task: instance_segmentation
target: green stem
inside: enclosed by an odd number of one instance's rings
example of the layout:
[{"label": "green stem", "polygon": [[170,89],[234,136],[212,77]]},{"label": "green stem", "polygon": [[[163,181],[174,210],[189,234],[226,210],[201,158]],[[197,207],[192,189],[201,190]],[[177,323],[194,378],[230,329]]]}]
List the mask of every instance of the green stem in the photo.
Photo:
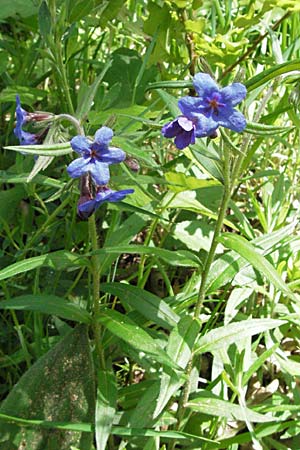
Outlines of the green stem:
[{"label": "green stem", "polygon": [[[103,351],[101,347],[101,326],[98,319],[100,312],[100,274],[101,268],[98,255],[96,254],[91,256],[92,269],[93,289],[92,293],[93,301],[93,325],[95,340],[95,344],[96,350],[101,367],[105,369],[105,363]],[[99,248],[98,243],[98,239],[96,225],[95,216],[94,214],[88,218],[89,234],[92,247],[92,251],[96,252]]]},{"label": "green stem", "polygon": [[218,244],[218,240],[224,220],[228,203],[230,199],[231,193],[230,170],[230,164],[228,151],[225,145],[224,147],[224,187],[223,194],[219,210],[218,216],[210,249],[205,262],[202,274],[201,282],[197,302],[195,307],[194,316],[195,318],[199,318],[202,307],[205,297],[205,291],[207,278],[209,274],[210,268],[213,262],[216,250]]},{"label": "green stem", "polygon": [[57,120],[67,120],[72,123],[72,124],[76,129],[79,135],[84,135],[84,131],[80,124],[80,123],[74,116],[67,114],[60,114],[54,117]]},{"label": "green stem", "polygon": [[[219,210],[218,216],[210,249],[205,262],[202,274],[201,282],[199,290],[198,297],[194,312],[194,319],[199,318],[205,297],[206,289],[206,283],[209,272],[214,259],[219,237],[224,220],[228,204],[231,194],[230,167],[230,160],[228,150],[224,144],[224,187],[223,194]],[[187,366],[186,372],[187,376],[187,381],[181,394],[179,401],[177,416],[177,423],[176,430],[180,429],[182,421],[184,417],[185,407],[189,397],[191,384],[191,373],[193,366],[193,356],[192,356]],[[171,445],[170,449],[173,450],[176,445],[175,440]]]},{"label": "green stem", "polygon": [[56,58],[58,73],[60,77],[63,87],[63,89],[65,96],[68,108],[69,113],[72,115],[76,114],[75,113],[72,101],[70,94],[70,91],[68,83],[66,71],[66,67],[63,61],[61,43],[60,39],[57,39],[56,42],[57,50],[56,54]]}]

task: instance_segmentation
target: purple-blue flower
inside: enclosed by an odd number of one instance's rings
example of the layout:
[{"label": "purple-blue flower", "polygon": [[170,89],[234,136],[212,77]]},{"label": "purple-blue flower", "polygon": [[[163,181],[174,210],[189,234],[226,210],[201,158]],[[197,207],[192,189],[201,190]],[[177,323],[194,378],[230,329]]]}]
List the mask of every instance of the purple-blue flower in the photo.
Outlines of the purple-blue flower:
[{"label": "purple-blue flower", "polygon": [[174,143],[178,149],[182,149],[186,147],[191,144],[195,144],[195,123],[187,118],[188,117],[180,116],[171,122],[164,125],[162,129],[162,133],[165,137],[170,138],[175,137]]},{"label": "purple-blue flower", "polygon": [[14,130],[14,135],[18,138],[21,145],[34,145],[38,143],[38,136],[29,132],[24,131],[22,127],[29,119],[30,115],[27,111],[22,108],[19,95],[17,95],[16,98],[16,126]]},{"label": "purple-blue flower", "polygon": [[214,136],[216,129],[220,126],[225,127],[237,132],[242,132],[246,125],[245,116],[233,107],[243,100],[246,95],[246,89],[244,85],[240,83],[234,83],[224,88],[219,88],[213,79],[207,74],[203,73],[199,73],[194,76],[193,82],[198,96],[194,97],[188,96],[184,97],[178,101],[178,106],[183,114],[171,122],[166,124],[162,129],[162,134],[167,138],[175,137],[175,144],[177,148],[182,149],[191,144],[195,144],[195,137]]},{"label": "purple-blue flower", "polygon": [[179,106],[184,115],[195,121],[202,115],[201,120],[198,125],[196,122],[196,129],[202,128],[207,136],[221,126],[225,127],[237,132],[243,131],[246,125],[246,121],[244,115],[233,107],[238,104],[246,97],[246,87],[240,83],[234,83],[224,88],[219,88],[213,79],[207,74],[203,73],[199,73],[194,76],[193,83],[199,97],[185,97],[179,100]]},{"label": "purple-blue flower", "polygon": [[104,126],[97,131],[93,142],[89,141],[85,136],[77,136],[73,138],[70,143],[74,151],[81,155],[81,157],[71,162],[67,168],[68,174],[73,178],[79,177],[89,172],[97,185],[104,185],[108,183],[110,177],[109,168],[109,164],[120,163],[125,159],[126,155],[121,149],[114,147],[109,147],[108,145],[113,136],[113,131],[109,128]]},{"label": "purple-blue flower", "polygon": [[132,189],[128,189],[117,191],[112,190],[106,186],[99,187],[95,198],[90,198],[87,195],[80,198],[78,205],[78,214],[82,219],[86,219],[93,214],[96,209],[98,209],[101,204],[105,202],[117,202],[122,200],[129,194],[133,193],[135,191]]}]

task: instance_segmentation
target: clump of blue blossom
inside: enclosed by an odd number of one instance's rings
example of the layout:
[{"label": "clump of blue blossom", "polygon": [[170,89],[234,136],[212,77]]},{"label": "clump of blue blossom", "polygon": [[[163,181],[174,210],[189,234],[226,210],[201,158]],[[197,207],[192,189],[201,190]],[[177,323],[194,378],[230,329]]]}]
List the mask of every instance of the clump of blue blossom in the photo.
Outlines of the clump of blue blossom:
[{"label": "clump of blue blossom", "polygon": [[169,139],[175,137],[175,144],[179,150],[195,143],[195,138],[208,136],[215,137],[216,130],[220,126],[225,127],[237,132],[242,132],[246,125],[246,120],[243,114],[234,108],[238,104],[246,97],[246,87],[240,83],[234,83],[224,88],[219,87],[209,74],[199,73],[193,77],[193,83],[198,96],[194,97],[188,96],[181,98],[178,102],[178,106],[183,114],[162,127],[162,134]]},{"label": "clump of blue blossom", "polygon": [[[125,152],[119,148],[115,147],[109,146],[113,136],[113,132],[109,127],[103,126],[95,132],[94,142],[83,136],[77,136],[73,138],[70,143],[73,150],[81,156],[71,162],[67,168],[68,173],[71,178],[81,178],[81,196],[80,196],[77,209],[79,217],[86,219],[94,213],[103,202],[116,202],[124,199],[126,195],[134,192],[133,188],[119,191],[112,191],[107,185],[110,179],[109,165],[119,163],[125,160],[126,156]],[[92,185],[90,185],[90,178],[91,176]]]}]

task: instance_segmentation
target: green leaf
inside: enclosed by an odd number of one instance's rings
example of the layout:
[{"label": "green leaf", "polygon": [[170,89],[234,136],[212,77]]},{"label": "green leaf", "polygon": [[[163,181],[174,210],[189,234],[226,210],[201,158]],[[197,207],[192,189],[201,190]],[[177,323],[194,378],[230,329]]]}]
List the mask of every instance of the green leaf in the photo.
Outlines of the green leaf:
[{"label": "green leaf", "polygon": [[98,254],[120,254],[124,253],[135,254],[141,254],[152,255],[157,257],[161,259],[168,264],[172,266],[189,267],[199,267],[201,264],[201,262],[197,255],[189,251],[183,250],[179,250],[173,251],[156,247],[145,246],[139,245],[122,245],[115,247],[106,247],[101,249],[96,252]]},{"label": "green leaf", "polygon": [[271,68],[264,71],[246,81],[245,85],[247,88],[248,93],[257,88],[261,86],[267,82],[283,74],[294,71],[299,70],[300,63],[300,59],[295,59],[295,60],[277,65],[272,66]]},{"label": "green leaf", "polygon": [[202,442],[216,444],[219,442],[218,441],[209,439],[201,436],[194,435],[187,433],[176,431],[171,431],[153,430],[144,428],[140,428],[124,427],[114,426],[111,433],[115,435],[126,436],[155,437],[160,437],[166,439],[187,440],[188,442],[193,441],[198,442]]},{"label": "green leaf", "polygon": [[[182,369],[186,369],[188,363],[191,357],[193,348],[200,329],[200,325],[199,321],[189,316],[184,316],[172,331],[169,340],[167,348],[167,353]],[[185,381],[184,376],[180,378],[179,374],[174,373],[170,374],[164,372],[161,376],[159,394],[158,398],[156,400],[156,407],[154,413],[154,417],[157,417],[163,410],[171,398],[182,385]]]},{"label": "green leaf", "polygon": [[285,127],[269,125],[261,123],[247,122],[247,123],[246,127],[244,131],[251,134],[265,136],[271,136],[275,135],[275,136],[279,133],[284,133],[292,131],[295,127]]},{"label": "green leaf", "polygon": [[98,382],[96,408],[96,420],[95,425],[97,450],[105,450],[107,441],[109,437],[113,423],[113,420],[115,416],[117,400],[117,387],[115,373],[111,370],[99,370],[97,376]]},{"label": "green leaf", "polygon": [[114,310],[103,310],[99,316],[99,321],[113,334],[127,343],[140,352],[144,352],[148,356],[156,360],[169,367],[179,369],[169,356],[164,352],[150,335],[133,321],[126,316]]},{"label": "green leaf", "polygon": [[[236,274],[240,272],[248,263],[245,259],[240,256],[235,252],[230,252],[223,255],[214,262],[209,273],[206,289],[208,293],[213,292],[233,279]],[[295,222],[294,222],[276,231],[259,237],[253,240],[252,243],[258,246],[258,251],[261,247],[261,252],[265,255],[270,253],[275,246],[279,243],[281,243],[292,233],[295,228]]]},{"label": "green leaf", "polygon": [[197,345],[196,353],[214,352],[223,349],[227,349],[232,344],[243,339],[243,338],[255,335],[264,332],[264,331],[278,327],[286,323],[285,321],[272,319],[251,319],[232,323],[212,330],[207,333],[198,340]]},{"label": "green leaf", "polygon": [[290,297],[290,298],[295,299],[295,295],[293,293],[282,279],[280,275],[267,259],[262,255],[258,253],[253,245],[248,241],[244,238],[235,234],[224,233],[220,236],[219,240],[224,246],[233,250],[237,252],[241,256],[247,260],[255,269],[259,270],[261,274],[265,276],[271,284],[272,284],[283,293]]},{"label": "green leaf", "polygon": [[[77,431],[81,422],[94,423],[95,399],[94,373],[88,336],[87,327],[80,325],[65,337],[54,347],[37,361],[21,378],[4,401],[0,409],[1,417],[14,416],[25,420],[21,424],[0,422],[0,440],[2,448],[17,448],[25,447],[29,450],[52,449],[69,450],[73,446],[83,448],[91,448],[93,440],[93,435],[90,430],[85,428],[81,431]],[[48,421],[48,428],[44,423],[39,426],[24,427],[26,421]],[[55,432],[49,428],[54,426],[53,422],[67,422],[67,427],[57,427]],[[74,423],[73,431],[69,426]]]},{"label": "green leaf", "polygon": [[45,0],[43,0],[40,6],[39,10],[38,17],[40,32],[44,39],[46,40],[48,35],[51,33],[52,24],[51,23],[51,15],[49,9]]},{"label": "green leaf", "polygon": [[187,89],[193,88],[193,84],[192,81],[184,80],[171,80],[169,81],[161,81],[150,83],[148,84],[147,89],[147,90],[160,89],[160,88],[167,89],[167,88],[178,89],[189,88]]},{"label": "green leaf", "polygon": [[187,190],[191,190],[204,188],[221,184],[217,180],[213,180],[199,179],[195,177],[191,176],[187,176],[181,172],[166,172],[165,175],[166,180],[170,183],[170,189],[175,192],[179,192]]},{"label": "green leaf", "polygon": [[38,145],[16,146],[10,146],[4,147],[5,149],[23,153],[41,156],[52,156],[54,157],[69,154],[73,152],[69,142],[65,143]]},{"label": "green leaf", "polygon": [[164,91],[159,89],[158,91],[157,91],[159,95],[164,102],[171,114],[174,118],[181,114],[181,112],[178,106],[178,99],[175,97]]},{"label": "green leaf", "polygon": [[67,18],[70,23],[76,22],[80,20],[86,16],[86,15],[90,14],[94,7],[94,0],[74,0],[68,2],[68,6],[69,6],[67,13]]},{"label": "green leaf", "polygon": [[89,313],[84,309],[73,303],[68,302],[63,298],[52,295],[26,295],[9,299],[11,300],[0,302],[0,309],[11,310],[37,311],[44,314],[56,315],[65,319],[71,320],[84,323],[89,323],[91,320]]},{"label": "green leaf", "polygon": [[[98,75],[90,87],[88,87],[87,91],[79,103],[77,109],[76,114],[79,119],[83,119],[89,112],[92,106],[100,84],[102,81],[107,71],[111,66],[112,62],[111,60],[108,60],[100,74]],[[85,1],[82,3],[86,3]]]},{"label": "green leaf", "polygon": [[[29,173],[18,174],[6,172],[1,170],[0,173],[0,182],[6,183],[19,184],[23,184],[29,181],[28,180]],[[52,178],[42,175],[37,175],[32,182],[43,185],[53,187],[60,189],[64,187],[66,185],[63,181]]]},{"label": "green leaf", "polygon": [[[237,420],[243,420],[245,415],[243,409],[240,405],[235,404],[220,399],[208,391],[202,391],[204,392],[197,393],[197,397],[187,402],[186,406],[192,410],[206,414],[215,416],[220,417],[224,417],[230,420],[236,421]],[[245,408],[247,414],[247,418],[252,422],[264,423],[267,422],[276,421],[277,419],[271,416],[261,414],[254,411],[249,408]]]},{"label": "green leaf", "polygon": [[33,0],[26,0],[26,2],[23,0],[11,0],[7,1],[3,1],[1,4],[0,15],[0,21],[9,17],[18,16],[22,18],[28,17],[33,15],[38,11],[37,3]]},{"label": "green leaf", "polygon": [[[175,198],[173,193],[171,193],[165,197],[164,201],[167,205],[168,208],[182,209],[192,211],[198,213],[216,220],[218,216],[216,213],[207,208],[196,199],[196,191],[184,191],[177,194]],[[224,223],[231,228],[237,230],[236,226],[231,222],[229,220],[225,219]]]},{"label": "green leaf", "polygon": [[51,268],[55,270],[61,270],[69,267],[75,269],[79,267],[83,267],[88,265],[88,260],[82,256],[63,250],[55,252],[46,254],[26,259],[22,261],[13,264],[1,270],[0,271],[0,280],[6,279],[18,274],[23,273],[35,269],[39,267],[46,266]]},{"label": "green leaf", "polygon": [[137,287],[121,283],[101,283],[101,290],[107,293],[109,293],[118,297],[123,301],[139,312],[146,318],[152,321],[156,324],[169,329],[173,328],[179,320],[179,318],[175,312],[160,298],[153,294]]}]

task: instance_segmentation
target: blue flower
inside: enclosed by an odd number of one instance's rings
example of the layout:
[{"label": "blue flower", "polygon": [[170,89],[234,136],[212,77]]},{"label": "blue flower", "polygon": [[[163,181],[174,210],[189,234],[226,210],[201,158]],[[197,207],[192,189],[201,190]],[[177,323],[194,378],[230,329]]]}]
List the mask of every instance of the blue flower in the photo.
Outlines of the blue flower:
[{"label": "blue flower", "polygon": [[22,127],[29,119],[30,115],[27,111],[22,108],[19,95],[17,95],[16,98],[16,126],[14,130],[14,135],[18,138],[21,145],[34,145],[38,143],[38,136],[34,134],[24,131]]},{"label": "blue flower", "polygon": [[164,125],[162,129],[162,133],[165,137],[170,138],[175,137],[174,143],[178,149],[182,149],[186,147],[191,144],[195,144],[195,123],[187,118],[188,117],[180,116],[171,122]]},{"label": "blue flower", "polygon": [[101,204],[105,202],[117,202],[122,200],[129,194],[133,193],[134,191],[133,189],[129,189],[117,191],[114,191],[109,188],[105,186],[100,186],[102,187],[98,187],[98,191],[94,199],[90,197],[92,196],[87,195],[83,196],[79,199],[78,208],[78,214],[82,219],[86,219],[93,214],[96,209],[98,209]]},{"label": "blue flower", "polygon": [[109,168],[109,164],[120,163],[125,159],[126,155],[121,149],[114,147],[107,147],[113,136],[113,131],[107,127],[101,127],[95,134],[94,142],[90,142],[85,136],[76,136],[71,141],[71,146],[75,152],[81,155],[81,157],[71,162],[71,163],[67,168],[68,174],[73,178],[79,177],[89,172],[97,185],[104,185],[108,183],[110,177]]},{"label": "blue flower", "polygon": [[216,129],[220,126],[228,128],[234,131],[242,132],[246,125],[246,120],[242,113],[233,108],[243,100],[246,95],[246,89],[244,85],[240,83],[236,83],[221,89],[208,74],[203,73],[199,73],[194,76],[193,82],[198,96],[194,97],[188,96],[184,97],[178,101],[178,105],[183,115],[180,116],[171,122],[163,126],[162,133],[165,137],[170,138],[175,137],[175,144],[177,148],[182,149],[195,142],[195,137],[215,136]]},{"label": "blue flower", "polygon": [[[224,88],[219,88],[213,79],[207,74],[203,73],[199,73],[194,76],[193,83],[199,97],[185,97],[179,100],[179,106],[183,114],[196,122],[196,136],[198,136],[197,131],[208,135],[215,131],[220,126],[225,127],[237,132],[243,131],[246,125],[246,121],[244,115],[233,107],[238,104],[246,97],[246,87],[240,83],[234,83]],[[202,116],[198,124],[196,119],[199,119],[199,115]]]}]

